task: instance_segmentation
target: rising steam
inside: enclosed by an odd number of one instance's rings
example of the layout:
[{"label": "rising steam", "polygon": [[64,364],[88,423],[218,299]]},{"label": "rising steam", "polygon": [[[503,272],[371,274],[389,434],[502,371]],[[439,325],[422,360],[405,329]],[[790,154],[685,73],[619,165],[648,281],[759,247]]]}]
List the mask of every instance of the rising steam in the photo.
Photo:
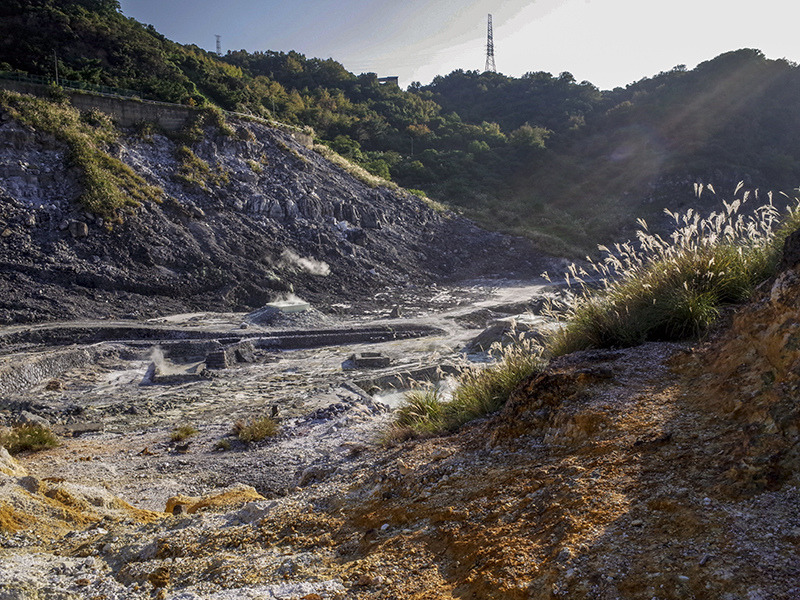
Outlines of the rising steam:
[{"label": "rising steam", "polygon": [[313,275],[326,276],[330,274],[330,268],[328,264],[322,261],[318,261],[310,258],[301,257],[289,249],[285,249],[281,255],[278,265],[280,267],[294,267],[309,273]]}]

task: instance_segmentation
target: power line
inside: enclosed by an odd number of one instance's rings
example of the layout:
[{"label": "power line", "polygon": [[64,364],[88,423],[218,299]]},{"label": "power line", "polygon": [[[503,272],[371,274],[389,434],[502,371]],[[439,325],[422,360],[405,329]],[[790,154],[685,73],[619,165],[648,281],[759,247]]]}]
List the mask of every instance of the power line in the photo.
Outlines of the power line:
[{"label": "power line", "polygon": [[496,69],[494,53],[492,20],[492,14],[488,14],[487,52],[486,57],[485,72],[496,72]]}]

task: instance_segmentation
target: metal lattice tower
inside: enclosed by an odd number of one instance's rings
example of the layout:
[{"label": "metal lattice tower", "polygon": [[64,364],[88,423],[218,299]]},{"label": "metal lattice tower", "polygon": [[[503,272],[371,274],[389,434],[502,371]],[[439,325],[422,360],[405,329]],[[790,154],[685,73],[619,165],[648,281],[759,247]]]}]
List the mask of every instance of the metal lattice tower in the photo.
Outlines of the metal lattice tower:
[{"label": "metal lattice tower", "polygon": [[221,35],[219,35],[215,34],[216,42],[216,53],[221,56],[222,54],[221,39]]},{"label": "metal lattice tower", "polygon": [[492,15],[489,13],[488,18],[487,52],[486,59],[485,72],[496,72],[494,53],[492,19]]}]

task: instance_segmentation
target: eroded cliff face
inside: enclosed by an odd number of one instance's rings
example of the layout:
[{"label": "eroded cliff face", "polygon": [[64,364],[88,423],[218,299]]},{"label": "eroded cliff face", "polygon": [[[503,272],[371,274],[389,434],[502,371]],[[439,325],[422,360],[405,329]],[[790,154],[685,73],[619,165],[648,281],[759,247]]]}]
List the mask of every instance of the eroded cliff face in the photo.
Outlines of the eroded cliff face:
[{"label": "eroded cliff face", "polygon": [[108,224],[82,211],[76,201],[82,191],[81,172],[70,164],[68,148],[54,138],[17,122],[7,114],[0,116],[0,260],[3,264],[0,321],[7,322],[88,316],[141,316],[185,310],[249,310],[292,290],[317,304],[367,301],[380,291],[388,304],[394,292],[437,281],[491,274],[514,276],[538,275],[547,262],[524,241],[487,233],[455,215],[438,213],[413,195],[365,185],[299,143],[288,132],[249,122],[236,123],[233,136],[208,126],[203,139],[188,148],[205,168],[187,170],[185,146],[157,133],[148,139],[126,134],[106,150],[165,193],[163,203],[145,202],[109,232]]}]

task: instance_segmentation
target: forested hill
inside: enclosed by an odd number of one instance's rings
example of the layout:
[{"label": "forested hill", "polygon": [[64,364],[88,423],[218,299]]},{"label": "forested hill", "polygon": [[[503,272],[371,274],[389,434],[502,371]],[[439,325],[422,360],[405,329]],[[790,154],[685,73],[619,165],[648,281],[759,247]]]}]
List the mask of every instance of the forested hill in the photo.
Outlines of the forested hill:
[{"label": "forested hill", "polygon": [[[373,172],[409,188],[420,189],[462,211],[487,227],[524,234],[548,244],[548,248],[582,252],[601,242],[630,233],[622,229],[640,216],[656,223],[664,207],[680,208],[694,202],[693,182],[711,183],[728,200],[741,179],[748,187],[790,191],[800,183],[800,69],[787,60],[768,60],[759,50],[745,49],[727,53],[687,70],[683,66],[607,92],[565,73],[554,75],[533,70],[521,78],[459,70],[422,85],[414,82],[406,90],[379,83],[375,74],[354,75],[333,59],[308,58],[293,51],[228,52],[224,57],[169,41],[152,27],[124,17],[116,0],[4,0],[0,6],[0,70],[52,76],[56,57],[61,78],[140,91],[142,97],[194,105],[211,104],[313,128],[319,139]],[[714,210],[720,201],[706,196],[702,210]]]}]

